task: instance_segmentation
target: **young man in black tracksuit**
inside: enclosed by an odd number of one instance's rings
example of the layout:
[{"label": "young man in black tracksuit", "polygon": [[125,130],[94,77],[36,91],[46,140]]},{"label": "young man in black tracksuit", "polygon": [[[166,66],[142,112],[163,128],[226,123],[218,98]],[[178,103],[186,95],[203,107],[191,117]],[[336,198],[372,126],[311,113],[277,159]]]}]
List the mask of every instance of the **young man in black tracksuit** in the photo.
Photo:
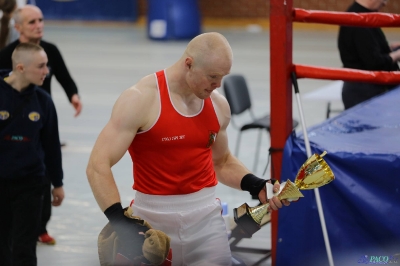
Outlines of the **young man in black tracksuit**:
[{"label": "young man in black tracksuit", "polygon": [[[398,63],[400,60],[400,42],[388,44],[383,31],[379,28],[341,26],[339,31],[338,42],[338,46],[343,67],[347,68],[371,71],[399,71]],[[349,109],[355,105],[394,88],[399,84],[379,84],[356,82],[344,82],[342,90],[342,98],[345,109]],[[386,4],[387,0],[355,0],[351,6],[347,10],[347,12],[366,13],[373,12],[377,12]]]},{"label": "young man in black tracksuit", "polygon": [[13,62],[13,69],[10,75],[8,70],[0,72],[0,199],[0,265],[26,266],[37,265],[36,250],[36,244],[40,221],[42,199],[47,177],[51,178],[53,188],[53,206],[60,206],[64,197],[61,152],[56,111],[50,95],[40,88],[48,72],[47,63],[47,56],[42,47],[29,43],[24,43],[17,46],[12,56]]},{"label": "young man in black tracksuit", "polygon": [[[28,42],[37,44],[41,46],[47,54],[48,60],[47,67],[49,68],[49,72],[41,86],[44,90],[51,94],[51,80],[54,75],[65,91],[68,98],[75,110],[75,116],[79,115],[82,108],[82,104],[79,97],[77,87],[68,70],[58,48],[53,44],[42,40],[44,23],[43,20],[43,15],[40,9],[35,6],[27,5],[18,9],[14,13],[15,26],[20,35],[19,39],[10,44],[0,51],[0,69],[11,69],[12,65],[11,59],[11,55],[18,44]],[[45,244],[55,244],[55,239],[49,235],[46,228],[51,216],[51,186],[49,181],[48,183],[46,192],[43,199],[42,217],[41,228],[38,237],[38,241]]]}]

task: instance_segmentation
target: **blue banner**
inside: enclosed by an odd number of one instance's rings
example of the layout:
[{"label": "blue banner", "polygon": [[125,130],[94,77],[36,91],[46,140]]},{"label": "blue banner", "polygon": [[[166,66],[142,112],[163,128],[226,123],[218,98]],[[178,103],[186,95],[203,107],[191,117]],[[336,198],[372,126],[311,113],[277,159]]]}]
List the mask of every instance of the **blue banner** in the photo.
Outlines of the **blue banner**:
[{"label": "blue banner", "polygon": [[138,7],[137,0],[119,0],[115,1],[105,0],[35,0],[36,4],[43,12],[45,19],[62,20],[87,20],[91,21],[94,20],[125,21],[136,21],[138,16]]},{"label": "blue banner", "polygon": [[[329,153],[323,157],[337,177],[333,182],[319,189],[333,258],[335,265],[351,265],[400,263],[400,87],[392,91],[351,108],[337,116],[309,129],[308,133],[312,152],[320,154],[325,150]],[[277,265],[281,266],[294,265],[298,266],[321,265],[329,265],[318,212],[314,191],[302,190],[304,197],[279,211],[277,254]],[[307,158],[302,135],[293,133],[288,139],[284,150],[281,181],[294,180],[298,171]]]}]

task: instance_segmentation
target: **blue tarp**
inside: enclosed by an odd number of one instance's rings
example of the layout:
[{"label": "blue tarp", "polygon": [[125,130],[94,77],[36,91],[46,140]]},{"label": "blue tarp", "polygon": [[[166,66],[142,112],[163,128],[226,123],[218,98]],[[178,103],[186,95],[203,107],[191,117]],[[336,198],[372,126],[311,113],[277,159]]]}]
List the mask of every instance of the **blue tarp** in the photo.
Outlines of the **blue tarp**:
[{"label": "blue tarp", "polygon": [[[358,105],[325,122],[308,129],[308,133],[312,152],[320,154],[324,151],[329,152],[324,158],[334,173],[336,178],[333,182],[319,189],[334,262],[337,266],[371,264],[380,256],[381,261],[392,258],[400,264],[400,87],[394,90]],[[282,266],[315,266],[329,265],[314,193],[314,190],[303,190],[304,198],[279,211],[277,255],[277,265]],[[302,134],[293,133],[288,139],[284,150],[281,181],[294,180],[298,170],[307,158]]]}]

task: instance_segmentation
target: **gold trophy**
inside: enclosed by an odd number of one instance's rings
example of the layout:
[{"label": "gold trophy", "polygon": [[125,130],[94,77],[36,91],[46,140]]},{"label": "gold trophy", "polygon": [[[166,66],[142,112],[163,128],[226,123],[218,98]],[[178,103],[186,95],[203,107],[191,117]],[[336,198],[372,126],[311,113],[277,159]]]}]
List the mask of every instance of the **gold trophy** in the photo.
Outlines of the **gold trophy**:
[{"label": "gold trophy", "polygon": [[[291,200],[295,200],[300,197],[304,197],[300,190],[308,190],[320,187],[329,183],[335,179],[334,175],[331,169],[322,157],[327,154],[325,150],[321,155],[315,154],[310,157],[301,167],[298,172],[294,183],[288,179],[284,185],[282,182],[283,187],[277,196],[280,201],[286,199]],[[263,218],[268,212],[269,203],[250,208],[246,202],[239,207],[234,209],[234,219],[237,224],[248,237],[250,237],[261,228],[261,223]]]}]

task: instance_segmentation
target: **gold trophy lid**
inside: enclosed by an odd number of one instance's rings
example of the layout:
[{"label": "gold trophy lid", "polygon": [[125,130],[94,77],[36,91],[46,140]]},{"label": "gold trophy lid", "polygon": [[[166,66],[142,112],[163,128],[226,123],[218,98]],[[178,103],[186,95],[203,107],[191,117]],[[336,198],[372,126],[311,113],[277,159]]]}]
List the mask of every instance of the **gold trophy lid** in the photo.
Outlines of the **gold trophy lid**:
[{"label": "gold trophy lid", "polygon": [[314,154],[309,158],[307,160],[302,166],[299,170],[297,175],[295,181],[296,186],[300,189],[312,189],[320,187],[329,183],[335,179],[334,175],[330,167],[322,157],[328,153],[325,151],[320,155]]}]

